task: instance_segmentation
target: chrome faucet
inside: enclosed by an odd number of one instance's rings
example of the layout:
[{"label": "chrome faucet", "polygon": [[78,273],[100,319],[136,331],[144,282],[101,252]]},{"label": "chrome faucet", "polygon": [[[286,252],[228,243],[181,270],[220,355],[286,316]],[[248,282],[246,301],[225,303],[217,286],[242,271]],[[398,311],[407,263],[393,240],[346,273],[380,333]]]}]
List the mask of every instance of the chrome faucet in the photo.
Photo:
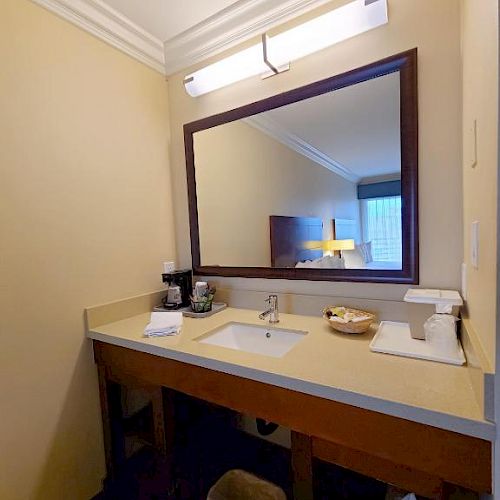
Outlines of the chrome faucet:
[{"label": "chrome faucet", "polygon": [[269,309],[259,315],[259,319],[265,319],[269,315],[269,323],[279,323],[278,300],[278,295],[270,295],[266,300],[267,303],[269,303]]}]

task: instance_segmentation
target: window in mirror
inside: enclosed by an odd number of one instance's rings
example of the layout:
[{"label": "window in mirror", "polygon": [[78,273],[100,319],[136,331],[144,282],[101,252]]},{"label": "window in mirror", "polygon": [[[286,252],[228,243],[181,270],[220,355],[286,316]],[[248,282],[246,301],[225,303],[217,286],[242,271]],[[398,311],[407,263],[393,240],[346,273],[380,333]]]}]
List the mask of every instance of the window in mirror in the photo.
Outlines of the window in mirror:
[{"label": "window in mirror", "polygon": [[370,242],[370,260],[375,263],[388,266],[386,268],[401,269],[402,261],[402,254],[401,250],[402,244],[401,215],[401,196],[390,196],[365,199],[361,201],[362,226],[364,241]]}]

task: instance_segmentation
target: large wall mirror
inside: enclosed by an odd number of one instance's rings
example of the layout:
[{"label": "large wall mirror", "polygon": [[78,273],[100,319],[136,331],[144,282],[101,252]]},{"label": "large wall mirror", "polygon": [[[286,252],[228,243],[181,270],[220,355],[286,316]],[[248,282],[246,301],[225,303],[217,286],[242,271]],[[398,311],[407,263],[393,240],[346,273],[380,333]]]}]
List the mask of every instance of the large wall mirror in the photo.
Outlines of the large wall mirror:
[{"label": "large wall mirror", "polygon": [[417,112],[417,53],[414,49],[357,69],[236,109],[184,125],[190,216],[191,242],[194,273],[204,275],[259,277],[318,280],[418,283],[417,163],[418,137]]}]

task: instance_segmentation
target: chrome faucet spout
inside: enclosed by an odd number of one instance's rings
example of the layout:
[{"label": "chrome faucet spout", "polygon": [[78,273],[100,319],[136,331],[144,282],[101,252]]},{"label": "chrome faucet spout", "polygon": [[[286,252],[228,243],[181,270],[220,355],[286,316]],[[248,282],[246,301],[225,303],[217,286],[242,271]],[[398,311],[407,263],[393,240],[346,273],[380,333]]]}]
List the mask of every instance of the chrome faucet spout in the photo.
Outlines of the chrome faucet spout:
[{"label": "chrome faucet spout", "polygon": [[259,318],[263,320],[269,316],[269,323],[277,323],[279,322],[278,299],[277,295],[270,295],[266,301],[269,305],[269,309],[260,314],[259,313]]}]

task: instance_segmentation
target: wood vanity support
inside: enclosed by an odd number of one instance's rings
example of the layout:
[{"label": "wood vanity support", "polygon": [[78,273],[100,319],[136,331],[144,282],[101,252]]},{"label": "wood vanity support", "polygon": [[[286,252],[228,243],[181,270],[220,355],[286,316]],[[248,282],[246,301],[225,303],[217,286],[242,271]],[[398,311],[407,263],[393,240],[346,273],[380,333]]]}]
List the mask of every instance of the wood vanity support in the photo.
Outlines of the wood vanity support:
[{"label": "wood vanity support", "polygon": [[[94,355],[98,365],[108,474],[112,475],[121,453],[113,436],[112,414],[113,384],[143,383],[178,391],[240,412],[271,421],[292,429],[292,462],[295,481],[294,494],[302,500],[312,498],[312,456],[396,485],[431,498],[445,498],[446,482],[484,493],[491,492],[491,443],[485,440],[453,432],[283,388],[118,346],[94,340]],[[161,407],[159,392],[154,403],[157,420],[157,439],[162,442],[161,411],[172,407],[171,403]],[[173,421],[172,415],[166,415],[167,422],[165,452],[168,453],[174,430],[167,425]]]},{"label": "wood vanity support", "polygon": [[107,369],[105,365],[98,365],[98,374],[101,412],[103,427],[103,434],[105,450],[105,457],[107,472],[107,479],[115,478],[117,470],[122,465],[125,460],[125,452],[122,425],[121,386],[112,380],[107,374]]},{"label": "wood vanity support", "polygon": [[[165,425],[165,421],[169,423],[168,430],[174,421],[174,417],[173,413],[170,409],[169,402],[168,393],[164,396],[163,392],[165,392],[161,386],[154,389],[151,400],[152,406],[154,440],[155,447],[164,455],[166,455],[169,448],[167,442],[167,434]],[[170,431],[169,437],[170,439],[172,433]]]},{"label": "wood vanity support", "polygon": [[312,437],[293,431],[291,433],[291,456],[293,479],[293,490],[294,498],[304,500],[313,500],[313,469],[312,464],[313,458]]}]

